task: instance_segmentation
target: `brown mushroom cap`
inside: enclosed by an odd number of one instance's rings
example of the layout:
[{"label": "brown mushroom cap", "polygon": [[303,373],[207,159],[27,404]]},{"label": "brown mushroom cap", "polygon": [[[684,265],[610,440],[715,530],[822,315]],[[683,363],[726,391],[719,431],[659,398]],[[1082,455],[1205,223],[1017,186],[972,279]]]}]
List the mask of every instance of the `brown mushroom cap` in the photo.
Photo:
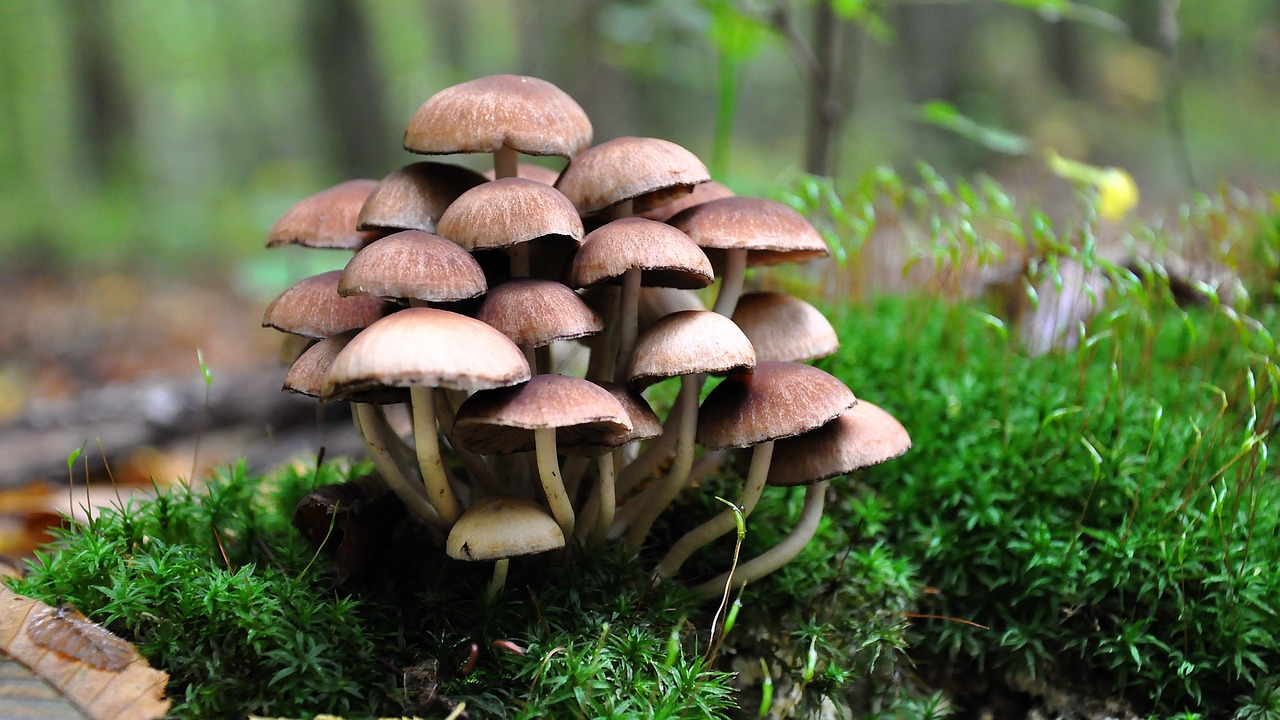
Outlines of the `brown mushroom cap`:
[{"label": "brown mushroom cap", "polygon": [[565,547],[564,535],[554,518],[538,504],[526,498],[511,496],[499,496],[486,499],[474,505],[461,515],[450,531],[446,544],[446,552],[451,558],[470,561],[498,560],[555,550]]},{"label": "brown mushroom cap", "polygon": [[749,372],[756,364],[755,352],[746,336],[730,319],[713,312],[691,310],[673,313],[659,320],[640,337],[632,354],[627,375],[632,385],[641,387],[664,378],[701,373],[722,374],[732,372]]},{"label": "brown mushroom cap", "polygon": [[522,351],[497,330],[475,319],[435,308],[409,308],[387,316],[360,332],[335,359],[325,380],[323,396],[327,398],[341,397],[375,387],[440,387],[467,391],[506,386],[525,381],[530,377],[530,369]]},{"label": "brown mushroom cap", "polygon": [[668,222],[685,232],[716,262],[715,251],[738,249],[748,249],[748,265],[764,265],[785,262],[797,262],[828,256],[829,251],[824,239],[800,213],[781,203],[767,199],[747,197],[727,197],[693,206],[673,216]]},{"label": "brown mushroom cap", "polygon": [[287,289],[271,302],[266,309],[262,324],[287,333],[318,339],[366,327],[387,313],[389,306],[378,298],[357,296],[343,297],[338,294],[338,287],[342,274],[342,270],[334,270],[305,278]]},{"label": "brown mushroom cap", "polygon": [[534,430],[555,428],[557,444],[574,445],[595,444],[620,432],[629,432],[632,427],[626,411],[612,393],[596,384],[580,378],[557,375],[537,375],[519,386],[476,392],[458,410],[453,429],[453,439],[467,449],[484,454],[505,454],[529,451],[535,448]]},{"label": "brown mushroom cap", "polygon": [[570,199],[580,214],[587,216],[628,200],[637,200],[635,210],[642,211],[650,206],[668,201],[676,195],[690,192],[695,185],[711,180],[704,164],[691,152],[677,144],[662,139],[637,137],[619,137],[592,147],[570,162],[556,182],[556,187]]},{"label": "brown mushroom cap", "polygon": [[578,445],[559,443],[559,451],[566,455],[595,456],[634,441],[639,441],[653,438],[662,434],[664,429],[661,421],[641,394],[620,384],[600,381],[599,385],[611,393],[621,404],[631,424],[631,429],[613,434],[597,442]]},{"label": "brown mushroom cap", "polygon": [[582,222],[572,204],[558,191],[543,183],[521,178],[505,178],[479,185],[464,193],[444,212],[437,225],[437,233],[469,250],[507,247],[539,238],[557,236],[571,241],[576,246],[583,238]]},{"label": "brown mushroom cap", "polygon": [[357,229],[357,218],[364,203],[378,183],[370,179],[357,179],[344,182],[311,195],[299,201],[283,213],[268,232],[267,248],[293,244],[317,248],[357,250],[384,234],[379,231]]},{"label": "brown mushroom cap", "polygon": [[738,301],[732,317],[751,341],[756,350],[758,360],[798,362],[816,359],[833,354],[840,347],[836,330],[821,312],[805,301],[780,292],[764,291],[743,294]]},{"label": "brown mushroom cap", "polygon": [[[313,344],[294,361],[286,375],[282,390],[321,399],[323,388],[324,378],[337,355],[353,337],[349,333],[323,339]],[[380,388],[346,398],[356,402],[375,404],[402,403],[408,399],[408,393],[402,389],[394,388]]]},{"label": "brown mushroom cap", "polygon": [[691,192],[682,194],[667,202],[637,214],[646,218],[664,222],[685,209],[713,200],[735,196],[734,192],[721,183],[712,180],[694,186]]},{"label": "brown mushroom cap", "polygon": [[827,423],[857,402],[852,392],[834,376],[812,366],[786,362],[759,362],[754,373],[732,375],[708,394],[698,414],[697,442],[708,450],[746,447],[803,433]]},{"label": "brown mushroom cap", "polygon": [[414,114],[404,136],[404,148],[415,153],[438,154],[494,152],[505,146],[529,155],[555,155],[570,158],[590,145],[592,137],[591,123],[580,105],[554,84],[537,78],[513,75],[493,75],[454,85],[433,95]]},{"label": "brown mushroom cap", "polygon": [[906,430],[896,418],[876,405],[864,400],[845,411],[835,419],[809,432],[776,442],[768,479],[768,484],[787,486],[813,483],[882,463],[902,455],[911,448],[912,442]]},{"label": "brown mushroom cap", "polygon": [[364,295],[390,299],[413,299],[430,302],[450,302],[479,296],[487,290],[486,278],[478,262],[462,248],[447,239],[419,230],[406,230],[381,238],[353,256],[342,273],[337,292],[343,296]]},{"label": "brown mushroom cap", "polygon": [[455,199],[467,190],[485,182],[484,176],[468,168],[442,163],[424,161],[405,165],[383,178],[370,193],[359,212],[357,223],[360,230],[379,228],[396,229],[414,229],[433,233],[440,216]]},{"label": "brown mushroom cap", "polygon": [[539,347],[557,341],[582,337],[600,332],[604,327],[603,322],[572,289],[555,281],[531,279],[517,279],[499,285],[489,292],[476,316],[480,320],[494,327],[522,347]]},{"label": "brown mushroom cap", "polygon": [[642,218],[630,217],[612,221],[588,234],[573,259],[569,274],[569,284],[575,287],[588,287],[605,282],[618,282],[629,269],[641,270],[641,285],[671,287],[689,289],[705,287],[714,280],[711,265],[704,252],[683,233],[666,224]]}]

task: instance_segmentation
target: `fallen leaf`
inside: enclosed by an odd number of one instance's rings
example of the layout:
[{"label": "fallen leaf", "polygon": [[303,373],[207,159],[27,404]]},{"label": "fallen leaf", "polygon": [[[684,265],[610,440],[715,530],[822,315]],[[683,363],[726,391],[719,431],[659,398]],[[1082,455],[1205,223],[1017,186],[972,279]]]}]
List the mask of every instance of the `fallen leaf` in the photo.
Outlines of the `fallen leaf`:
[{"label": "fallen leaf", "polygon": [[[163,716],[171,703],[163,697],[168,675],[151,668],[130,644],[72,610],[52,607],[40,601],[20,596],[0,584],[0,647],[9,662],[0,663],[0,697],[31,702],[13,702],[14,709],[6,709],[6,718],[59,716],[74,717],[76,713],[94,720],[148,720]],[[17,671],[16,662],[48,685],[44,687]],[[9,714],[27,706],[31,709],[27,715]]]}]

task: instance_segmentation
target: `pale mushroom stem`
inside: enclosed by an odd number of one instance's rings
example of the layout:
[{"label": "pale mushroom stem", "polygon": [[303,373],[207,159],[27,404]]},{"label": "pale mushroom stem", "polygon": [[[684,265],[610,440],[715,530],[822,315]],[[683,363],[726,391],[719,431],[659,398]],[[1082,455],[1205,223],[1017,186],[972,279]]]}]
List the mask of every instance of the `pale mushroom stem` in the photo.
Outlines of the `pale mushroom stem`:
[{"label": "pale mushroom stem", "polygon": [[[727,509],[709,520],[689,531],[672,545],[666,555],[654,570],[654,579],[658,580],[675,575],[693,553],[736,528],[735,511]],[[738,505],[744,519],[752,513],[763,492],[766,482],[773,452],[774,442],[770,441],[754,446],[751,463]]]},{"label": "pale mushroom stem", "polygon": [[616,504],[615,487],[615,465],[614,452],[609,452],[599,456],[599,477],[597,487],[599,491],[598,512],[594,527],[589,538],[590,544],[598,546],[606,541],[609,529],[614,517]]},{"label": "pale mushroom stem", "polygon": [[427,493],[427,500],[447,524],[451,526],[461,514],[461,507],[445,473],[439,447],[438,429],[431,387],[415,387],[410,389],[413,419],[414,441],[419,466]]},{"label": "pale mushroom stem", "polygon": [[[455,444],[451,444],[452,450],[464,464],[471,479],[480,490],[480,497],[500,494],[501,489],[492,469],[485,458]],[[455,411],[444,388],[436,388],[434,395],[437,421],[441,429],[447,437],[452,438],[452,427]]]},{"label": "pale mushroom stem", "polygon": [[713,311],[727,317],[732,317],[743,287],[748,251],[744,249],[728,249],[725,255],[725,267],[721,276],[722,280]]},{"label": "pale mushroom stem", "polygon": [[487,594],[491,599],[497,596],[505,585],[505,581],[508,573],[509,559],[505,558],[496,560],[492,577],[487,590]]},{"label": "pale mushroom stem", "polygon": [[625,495],[643,480],[651,475],[667,458],[671,454],[679,434],[678,429],[682,415],[682,405],[677,402],[665,419],[663,434],[651,440],[639,454],[619,472],[617,483],[617,491]]},{"label": "pale mushroom stem", "polygon": [[535,448],[540,480],[553,515],[560,526],[565,538],[572,538],[575,522],[574,512],[561,478],[557,453],[555,428],[539,428],[534,430],[535,438]]},{"label": "pale mushroom stem", "polygon": [[447,530],[448,526],[428,502],[423,494],[407,477],[412,472],[399,464],[388,447],[390,429],[381,413],[372,405],[361,403],[352,403],[354,419],[365,442],[376,468],[387,484],[397,495],[412,515],[437,528]]},{"label": "pale mushroom stem", "polygon": [[618,311],[618,320],[619,336],[615,364],[615,382],[625,383],[630,357],[636,341],[638,325],[638,308],[641,283],[641,269],[632,268],[625,271],[622,277],[622,287]]},{"label": "pale mushroom stem", "polygon": [[[732,574],[732,590],[764,577],[780,568],[796,557],[811,540],[820,523],[823,511],[826,491],[830,481],[825,480],[809,485],[806,490],[805,502],[799,522],[789,535],[780,543],[764,553],[740,565]],[[730,580],[730,573],[725,573],[692,589],[700,597],[712,597],[721,594]]]},{"label": "pale mushroom stem", "polygon": [[534,363],[531,365],[533,374],[544,373],[551,373],[555,372],[551,350],[551,343],[534,348]]},{"label": "pale mushroom stem", "polygon": [[681,415],[676,444],[676,450],[674,463],[655,494],[650,498],[628,530],[624,539],[625,546],[633,551],[638,551],[656,520],[682,490],[692,465],[694,457],[694,443],[697,425],[698,405],[701,380],[699,375],[686,375],[681,377],[681,388],[677,401]]},{"label": "pale mushroom stem", "polygon": [[495,179],[499,179],[518,176],[518,155],[516,150],[505,144],[493,153],[493,158],[495,175]]},{"label": "pale mushroom stem", "polygon": [[687,486],[692,486],[717,470],[729,453],[727,449],[722,449],[706,452],[696,460],[686,483]]}]

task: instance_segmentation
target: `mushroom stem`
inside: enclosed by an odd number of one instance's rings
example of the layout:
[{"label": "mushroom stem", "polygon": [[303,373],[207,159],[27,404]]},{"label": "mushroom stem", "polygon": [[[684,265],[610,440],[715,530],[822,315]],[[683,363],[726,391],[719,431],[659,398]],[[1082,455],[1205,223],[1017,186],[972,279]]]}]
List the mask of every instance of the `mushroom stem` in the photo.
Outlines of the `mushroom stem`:
[{"label": "mushroom stem", "polygon": [[713,311],[727,317],[732,317],[743,287],[748,251],[744,249],[730,249],[726,251],[725,262],[720,289],[713,307]]},{"label": "mushroom stem", "polygon": [[696,460],[690,472],[689,477],[686,482],[686,486],[693,486],[704,478],[717,470],[719,466],[729,454],[727,448],[706,452]]},{"label": "mushroom stem", "polygon": [[[491,467],[484,458],[450,441],[450,447],[463,463],[471,479],[480,490],[480,497],[500,494],[501,490]],[[436,388],[434,392],[435,408],[438,425],[447,438],[452,438],[455,411],[444,388]]]},{"label": "mushroom stem", "polygon": [[676,443],[675,460],[670,470],[628,530],[624,539],[625,546],[633,551],[638,551],[657,518],[671,503],[683,488],[691,468],[694,456],[694,443],[697,426],[699,391],[701,384],[701,375],[686,375],[681,377],[681,387],[677,402],[681,414]]},{"label": "mushroom stem", "polygon": [[354,418],[379,474],[405,505],[412,515],[437,528],[447,529],[448,525],[428,502],[422,492],[406,476],[412,472],[399,463],[388,446],[391,431],[384,418],[374,405],[360,403],[352,403]]},{"label": "mushroom stem", "polygon": [[615,382],[625,383],[630,357],[636,341],[638,324],[638,307],[641,282],[641,269],[632,268],[625,271],[622,277],[622,287],[618,311],[618,325],[619,331],[615,365]]},{"label": "mushroom stem", "polygon": [[499,179],[518,176],[518,159],[517,150],[505,144],[494,152],[493,156],[495,179]]},{"label": "mushroom stem", "polygon": [[668,457],[676,443],[681,418],[683,414],[681,404],[677,402],[666,417],[663,434],[651,440],[639,454],[619,472],[617,483],[617,492],[626,495],[641,481],[652,474]]},{"label": "mushroom stem", "polygon": [[599,490],[598,513],[593,530],[590,535],[589,540],[592,545],[600,545],[606,541],[609,529],[614,517],[616,505],[615,488],[615,467],[614,452],[604,453],[599,458],[599,476],[597,488]]},{"label": "mushroom stem", "polygon": [[427,493],[427,500],[449,526],[456,522],[462,511],[458,500],[451,487],[445,472],[439,448],[438,428],[432,391],[430,387],[415,387],[410,390],[413,419],[414,438],[419,467]]},{"label": "mushroom stem", "polygon": [[550,343],[534,348],[534,362],[532,366],[531,365],[533,374],[544,373],[554,373],[553,360]]},{"label": "mushroom stem", "polygon": [[501,558],[495,561],[494,569],[492,577],[487,589],[488,597],[491,599],[497,596],[505,585],[505,581],[508,573],[509,559],[505,558]]},{"label": "mushroom stem", "polygon": [[[736,528],[735,510],[725,510],[687,533],[675,542],[653,572],[655,581],[675,575],[690,556],[695,552]],[[775,442],[769,441],[755,446],[750,467],[738,505],[744,519],[752,513],[762,494],[767,479]]]},{"label": "mushroom stem", "polygon": [[820,523],[829,481],[825,480],[809,485],[806,490],[805,502],[799,522],[789,535],[780,543],[764,553],[742,564],[733,573],[726,573],[693,588],[693,592],[702,597],[713,597],[723,592],[726,584],[732,582],[733,590],[766,576],[780,568],[800,553],[812,538]]},{"label": "mushroom stem", "polygon": [[555,428],[539,428],[534,430],[536,454],[540,480],[553,515],[560,526],[565,538],[573,537],[575,518],[572,505],[569,500],[561,478],[557,453]]}]

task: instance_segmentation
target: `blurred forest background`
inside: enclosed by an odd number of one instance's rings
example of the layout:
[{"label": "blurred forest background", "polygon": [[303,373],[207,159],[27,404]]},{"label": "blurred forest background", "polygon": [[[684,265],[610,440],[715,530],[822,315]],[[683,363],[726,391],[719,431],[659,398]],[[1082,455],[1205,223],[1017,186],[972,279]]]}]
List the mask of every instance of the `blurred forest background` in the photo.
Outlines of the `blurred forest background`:
[{"label": "blurred forest background", "polygon": [[765,193],[802,170],[847,177],[882,162],[904,167],[923,159],[949,174],[985,170],[1009,180],[1025,162],[921,121],[922,104],[942,100],[982,126],[1006,129],[1071,158],[1129,169],[1149,203],[1185,198],[1190,188],[1212,189],[1222,178],[1247,187],[1271,184],[1280,170],[1280,1],[1271,0],[864,0],[219,0],[215,3],[148,0],[0,0],[0,260],[11,270],[50,263],[228,271],[278,290],[282,285],[261,248],[265,231],[280,212],[306,194],[355,175],[378,178],[414,158],[399,148],[404,124],[422,100],[451,83],[498,71],[537,75],[559,84],[582,104],[595,123],[597,141],[625,134],[661,136],[682,143],[709,162],[718,176],[740,191]]},{"label": "blurred forest background", "polygon": [[[1275,189],[1280,166],[1280,2],[1269,0],[0,0],[0,282],[9,304],[0,318],[0,438],[58,478],[58,458],[100,432],[107,447],[154,443],[156,423],[149,416],[138,436],[121,437],[115,414],[85,430],[82,406],[45,409],[38,402],[72,399],[93,388],[135,381],[143,394],[156,376],[198,378],[197,347],[219,377],[256,368],[263,394],[277,396],[276,334],[258,328],[263,306],[294,279],[345,264],[346,254],[263,248],[266,231],[287,207],[307,195],[351,177],[378,178],[417,158],[401,150],[402,131],[416,107],[442,87],[486,74],[509,72],[543,76],[575,96],[593,120],[597,142],[622,135],[652,135],[679,142],[707,161],[715,176],[741,193],[773,195],[805,171],[851,181],[880,163],[906,170],[923,160],[951,177],[986,171],[1035,202],[1051,202],[1071,190],[1045,170],[1044,152],[1131,171],[1141,189],[1141,214],[1164,214],[1199,188]],[[173,415],[162,400],[105,404]],[[49,435],[50,412],[74,428],[65,439]],[[0,481],[27,474],[0,464]],[[487,159],[460,157],[456,161],[482,167]]]}]

